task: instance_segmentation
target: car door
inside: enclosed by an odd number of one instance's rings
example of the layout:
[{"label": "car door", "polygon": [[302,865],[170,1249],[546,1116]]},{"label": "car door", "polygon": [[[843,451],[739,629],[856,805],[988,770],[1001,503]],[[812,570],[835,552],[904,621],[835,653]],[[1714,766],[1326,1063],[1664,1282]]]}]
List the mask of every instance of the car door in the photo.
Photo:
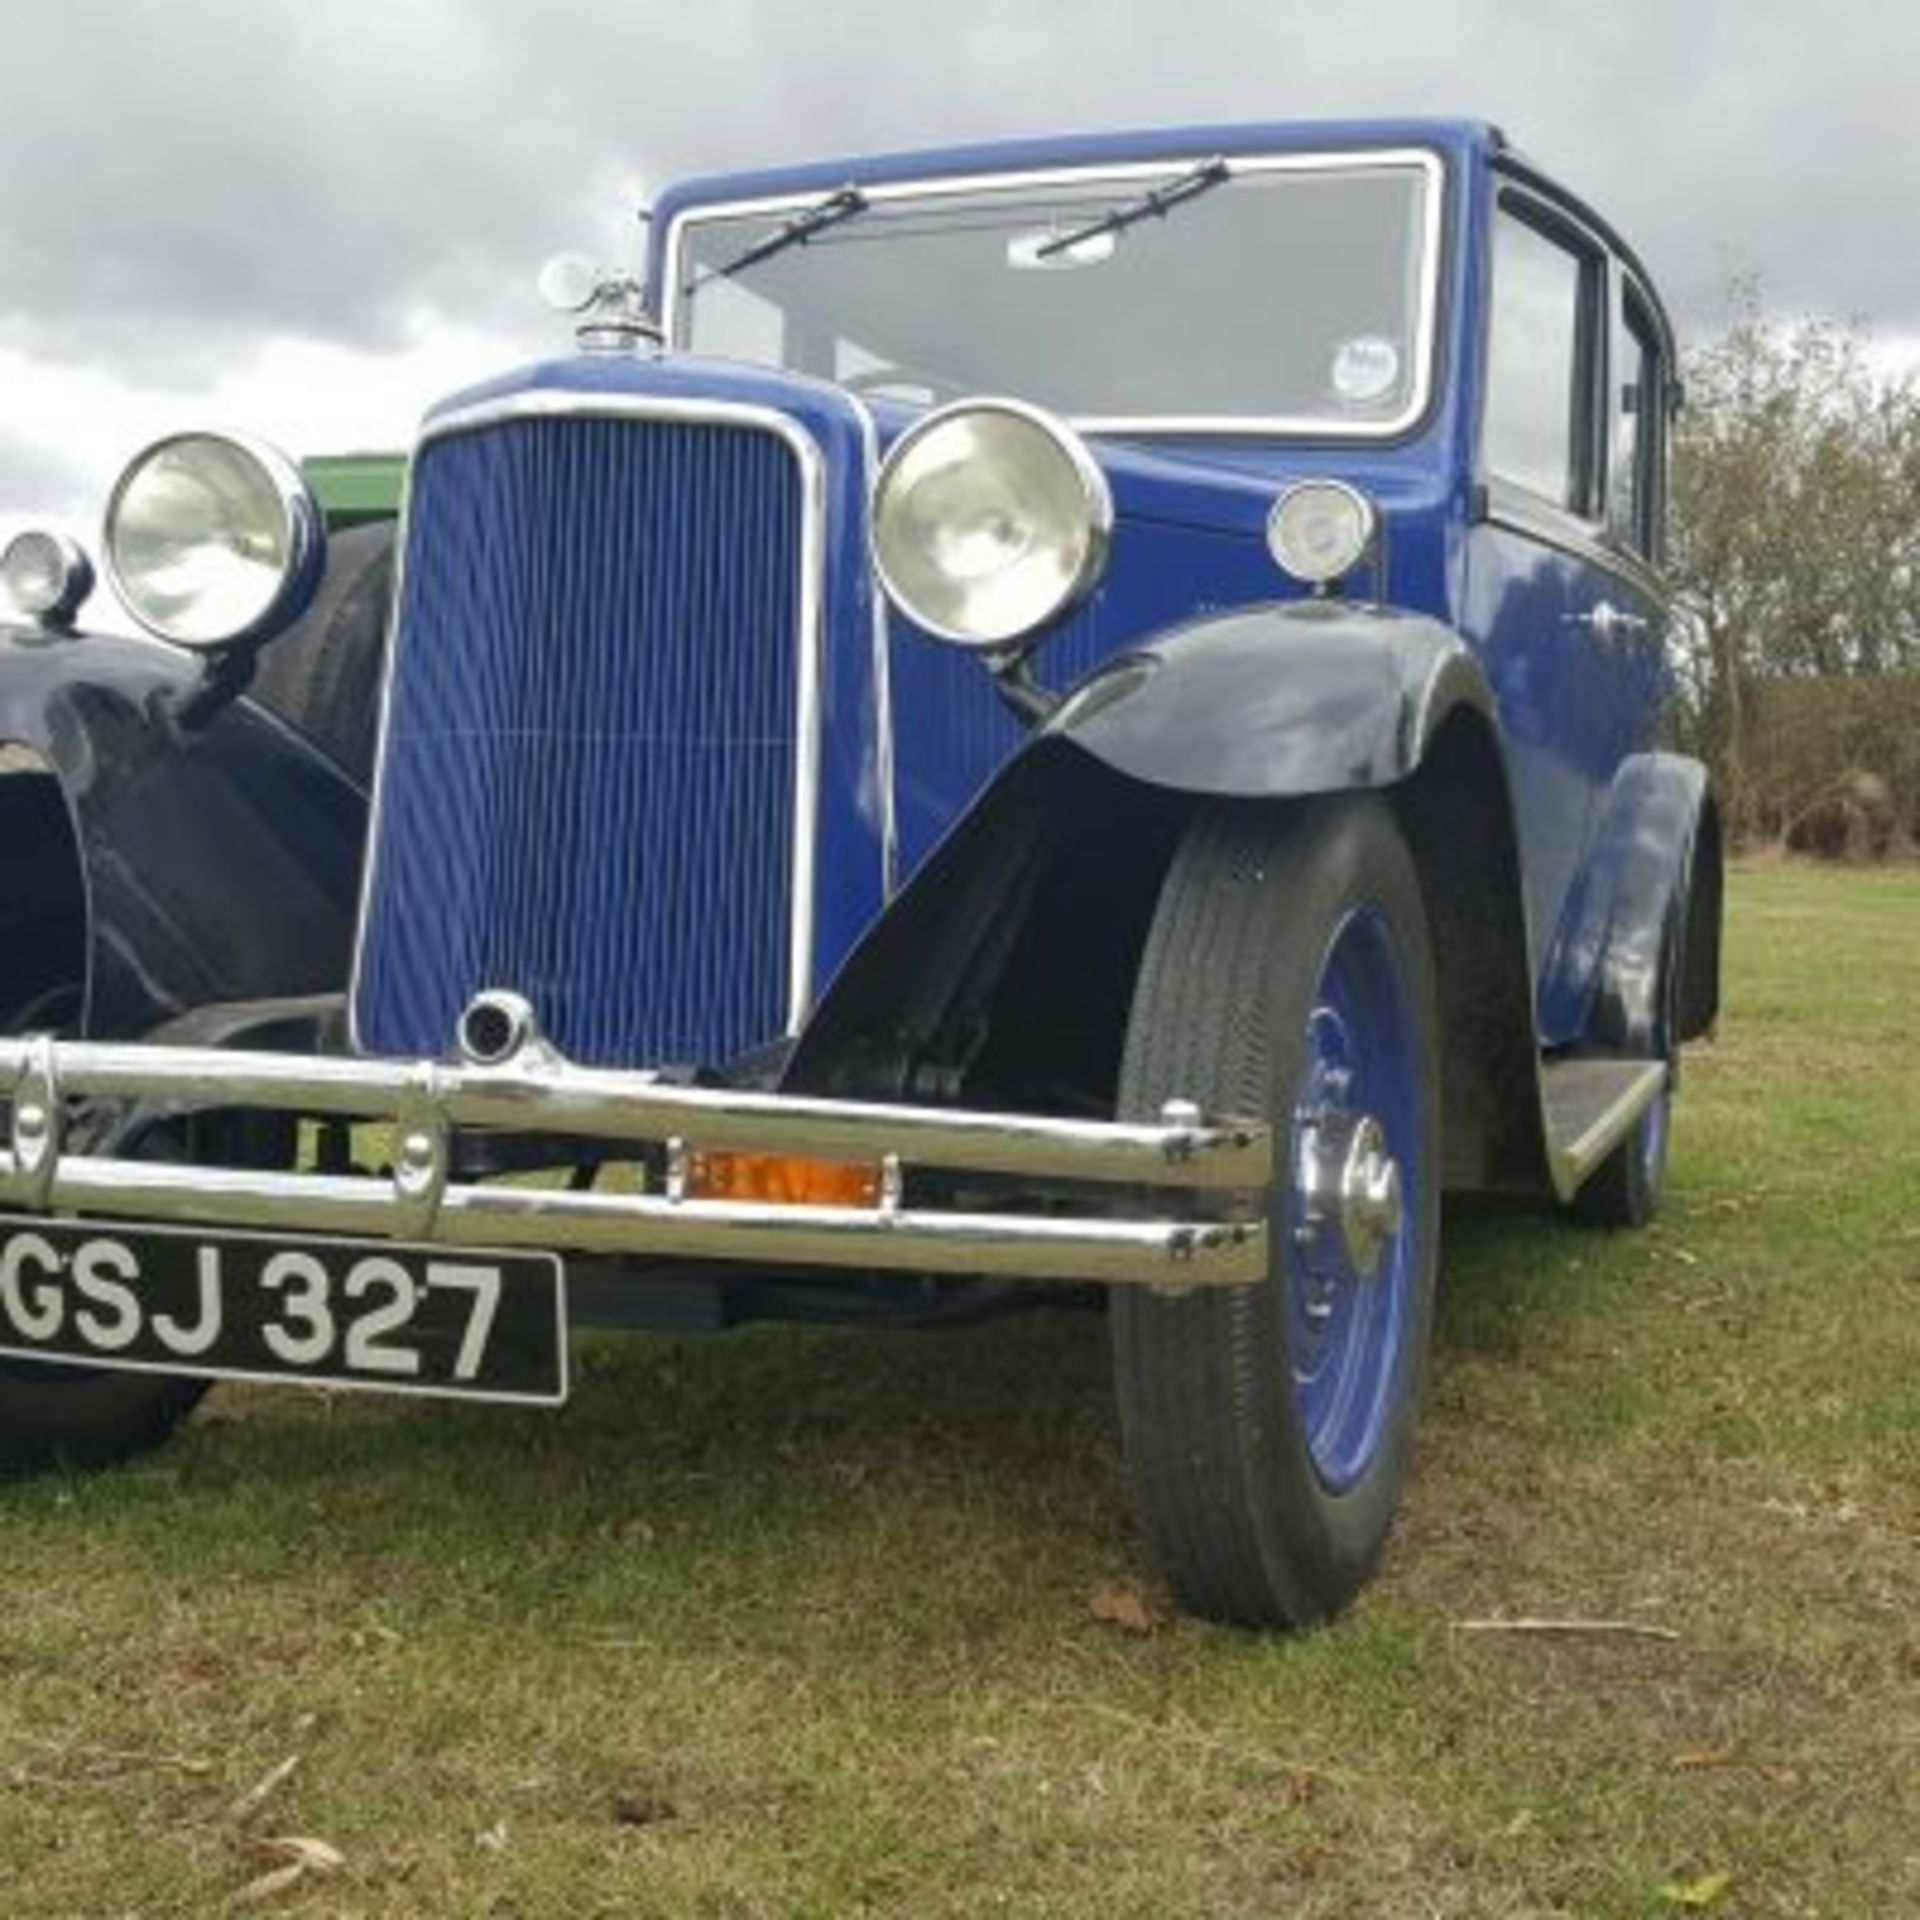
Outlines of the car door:
[{"label": "car door", "polygon": [[[1544,967],[1609,784],[1622,756],[1648,739],[1658,701],[1659,584],[1646,555],[1613,526],[1654,528],[1657,490],[1619,478],[1617,463],[1645,419],[1661,417],[1661,407],[1630,413],[1616,401],[1615,334],[1629,330],[1611,250],[1575,211],[1531,183],[1506,182],[1496,196],[1488,248],[1476,521],[1469,538],[1462,629],[1479,652],[1499,707],[1513,786],[1533,956]],[[1549,1044],[1576,1037],[1553,1030],[1557,1010],[1542,1006],[1543,1037]],[[1641,295],[1642,331],[1657,345],[1651,304]],[[1653,459],[1658,440],[1641,434]]]}]

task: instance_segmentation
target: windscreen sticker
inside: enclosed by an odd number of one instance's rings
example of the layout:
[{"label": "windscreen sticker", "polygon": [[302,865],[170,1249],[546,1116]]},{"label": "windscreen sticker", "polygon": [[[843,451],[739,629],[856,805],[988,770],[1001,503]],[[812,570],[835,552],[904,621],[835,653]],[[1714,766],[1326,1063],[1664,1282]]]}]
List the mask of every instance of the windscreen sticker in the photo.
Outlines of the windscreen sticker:
[{"label": "windscreen sticker", "polygon": [[1380,335],[1358,335],[1342,341],[1335,352],[1331,372],[1331,384],[1335,394],[1348,404],[1361,405],[1381,401],[1394,391],[1400,374],[1400,355],[1392,341]]}]

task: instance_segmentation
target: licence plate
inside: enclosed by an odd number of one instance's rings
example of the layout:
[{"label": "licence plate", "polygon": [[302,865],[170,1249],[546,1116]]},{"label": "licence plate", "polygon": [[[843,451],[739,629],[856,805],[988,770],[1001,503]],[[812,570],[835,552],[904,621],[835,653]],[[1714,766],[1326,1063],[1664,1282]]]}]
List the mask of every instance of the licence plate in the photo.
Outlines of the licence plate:
[{"label": "licence plate", "polygon": [[568,1386],[564,1277],[560,1256],[164,1226],[0,1217],[0,1355],[111,1368],[544,1404],[564,1402]]}]

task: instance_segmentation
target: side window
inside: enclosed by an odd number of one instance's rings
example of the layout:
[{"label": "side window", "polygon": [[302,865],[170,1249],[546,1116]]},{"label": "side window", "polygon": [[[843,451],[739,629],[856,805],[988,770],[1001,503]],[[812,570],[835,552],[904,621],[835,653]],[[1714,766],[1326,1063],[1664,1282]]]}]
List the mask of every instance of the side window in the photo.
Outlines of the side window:
[{"label": "side window", "polygon": [[1595,506],[1596,437],[1593,431],[1593,384],[1598,306],[1605,279],[1600,260],[1503,206],[1495,221],[1482,458],[1490,475],[1568,509],[1585,514]]},{"label": "side window", "polygon": [[1611,358],[1611,406],[1612,454],[1609,479],[1608,524],[1616,538],[1656,564],[1663,553],[1667,374],[1658,329],[1644,296],[1631,281],[1625,281],[1616,323]]}]

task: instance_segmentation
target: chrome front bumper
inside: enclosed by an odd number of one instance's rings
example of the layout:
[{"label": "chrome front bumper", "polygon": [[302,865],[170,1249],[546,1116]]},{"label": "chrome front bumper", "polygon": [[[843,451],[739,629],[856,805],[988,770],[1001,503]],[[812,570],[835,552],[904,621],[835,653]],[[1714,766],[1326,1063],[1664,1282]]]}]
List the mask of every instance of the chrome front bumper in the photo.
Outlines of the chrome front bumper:
[{"label": "chrome front bumper", "polygon": [[[647,1074],[578,1067],[536,1040],[499,1065],[460,1065],[29,1038],[0,1040],[0,1098],[10,1102],[10,1133],[0,1157],[0,1209],[481,1246],[714,1259],[740,1265],[821,1266],[1138,1284],[1172,1290],[1252,1282],[1266,1273],[1264,1201],[1274,1153],[1269,1131],[1169,1103],[1159,1124],[1115,1124],[675,1086]],[[97,1156],[65,1142],[74,1101],[136,1104],[161,1110],[260,1109],[391,1127],[393,1168],[382,1176],[249,1169]],[[455,1128],[581,1137],[619,1147],[657,1146],[667,1167],[663,1192],[578,1191],[451,1180]],[[879,1200],[871,1207],[771,1204],[696,1198],[686,1191],[689,1156],[704,1149],[851,1159],[879,1165]],[[904,1204],[907,1174],[919,1169],[1003,1176],[1036,1211],[968,1211]]]}]

